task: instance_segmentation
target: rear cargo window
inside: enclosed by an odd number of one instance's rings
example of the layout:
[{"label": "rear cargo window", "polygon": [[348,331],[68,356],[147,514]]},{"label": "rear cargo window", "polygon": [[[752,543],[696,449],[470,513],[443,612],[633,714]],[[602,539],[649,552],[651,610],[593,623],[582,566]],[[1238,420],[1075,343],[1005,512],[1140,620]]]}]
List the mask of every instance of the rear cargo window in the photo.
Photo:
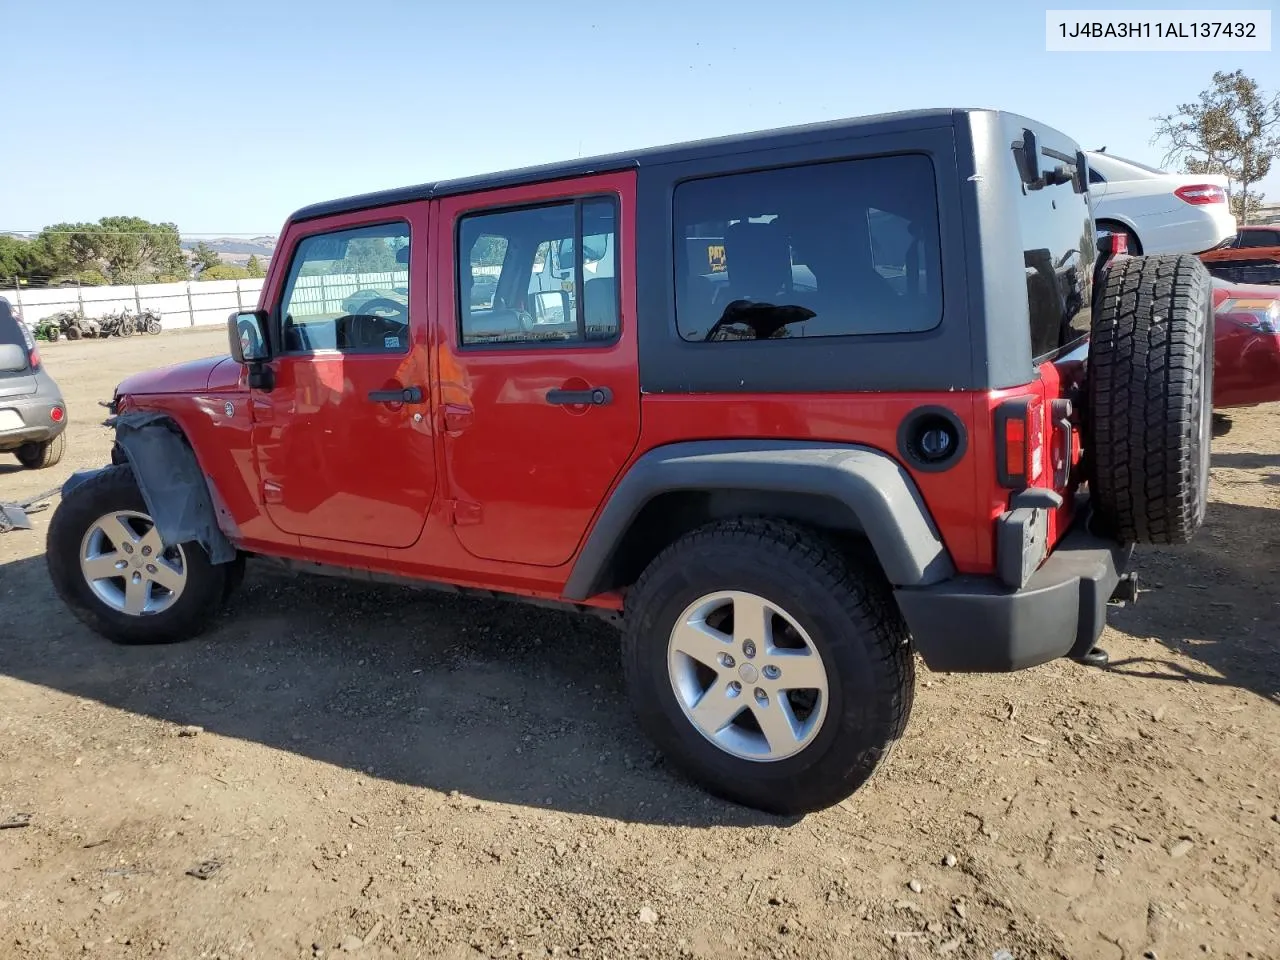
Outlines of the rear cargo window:
[{"label": "rear cargo window", "polygon": [[[1048,360],[1081,341],[1090,332],[1092,271],[1096,256],[1096,234],[1086,193],[1076,193],[1071,182],[1033,187],[1018,179],[1021,195],[1017,206],[1029,305],[1029,323],[1033,357],[1038,363]],[[1057,151],[1047,144],[1041,147],[1041,170],[1075,164],[1075,147],[1064,144]],[[1008,162],[1018,167],[1017,152],[1011,148]]]},{"label": "rear cargo window", "polygon": [[938,215],[934,171],[930,158],[917,154],[815,164],[695,180],[680,185],[675,192],[677,326],[685,341],[718,341],[921,332],[937,327],[942,317],[942,284]]},{"label": "rear cargo window", "polygon": [[[22,348],[24,353],[31,349],[33,345],[21,324],[13,313],[10,306],[6,300],[0,299],[0,345],[16,345]],[[22,371],[0,371],[0,377],[25,375],[29,375],[29,368]]]}]

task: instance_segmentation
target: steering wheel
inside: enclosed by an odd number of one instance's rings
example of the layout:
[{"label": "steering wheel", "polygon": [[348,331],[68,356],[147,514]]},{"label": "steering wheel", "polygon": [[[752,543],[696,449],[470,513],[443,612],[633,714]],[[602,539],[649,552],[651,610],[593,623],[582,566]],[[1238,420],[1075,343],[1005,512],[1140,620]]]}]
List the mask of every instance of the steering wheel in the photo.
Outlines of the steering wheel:
[{"label": "steering wheel", "polygon": [[399,339],[407,330],[407,305],[386,297],[379,297],[366,302],[358,308],[358,312],[349,315],[340,325],[338,333],[340,347],[366,349],[386,349],[388,338],[395,338],[395,344],[399,347]]},{"label": "steering wheel", "polygon": [[360,306],[357,316],[372,316],[380,319],[407,324],[407,305],[387,297],[378,297],[366,302]]}]

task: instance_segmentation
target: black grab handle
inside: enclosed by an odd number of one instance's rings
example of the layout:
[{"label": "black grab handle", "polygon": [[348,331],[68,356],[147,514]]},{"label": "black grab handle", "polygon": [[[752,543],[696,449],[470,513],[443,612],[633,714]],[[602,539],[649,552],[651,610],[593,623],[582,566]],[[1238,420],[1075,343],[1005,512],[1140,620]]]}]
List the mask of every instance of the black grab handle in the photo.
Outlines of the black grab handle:
[{"label": "black grab handle", "polygon": [[613,396],[611,390],[607,387],[597,387],[585,390],[562,390],[556,389],[548,391],[546,397],[547,403],[561,405],[605,405],[611,402]]},{"label": "black grab handle", "polygon": [[413,386],[400,389],[371,391],[368,395],[369,400],[380,403],[421,403],[423,398],[423,393],[420,387]]}]

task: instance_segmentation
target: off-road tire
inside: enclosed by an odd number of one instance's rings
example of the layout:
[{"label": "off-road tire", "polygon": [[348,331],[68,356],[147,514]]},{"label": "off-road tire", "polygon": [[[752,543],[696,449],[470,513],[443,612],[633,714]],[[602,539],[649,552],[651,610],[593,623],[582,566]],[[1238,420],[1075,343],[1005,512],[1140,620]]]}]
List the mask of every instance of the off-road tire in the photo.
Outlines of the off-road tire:
[{"label": "off-road tire", "polygon": [[1207,501],[1211,443],[1214,348],[1211,278],[1200,260],[1186,254],[1119,259],[1110,269],[1093,319],[1088,363],[1086,453],[1089,486],[1095,513],[1095,530],[1124,542],[1169,545],[1187,543],[1203,523]]},{"label": "off-road tire", "polygon": [[[874,561],[849,552],[816,531],[784,521],[762,518],[740,518],[707,525],[677,540],[652,561],[627,596],[622,660],[629,695],[640,724],[675,767],[718,797],[775,814],[798,815],[824,808],[843,800],[864,784],[903,734],[914,699],[914,661],[907,630],[882,571]],[[747,590],[781,606],[807,631],[827,667],[829,692],[826,720],[812,742],[794,756],[769,762],[740,759],[712,744],[686,719],[673,690],[667,663],[670,633],[685,608],[702,596],[721,590]]]},{"label": "off-road tire", "polygon": [[234,575],[230,564],[211,564],[203,547],[193,541],[182,545],[187,569],[187,583],[173,605],[154,615],[134,616],[112,609],[94,594],[82,573],[79,560],[82,538],[93,523],[112,510],[129,510],[147,514],[147,507],[130,468],[126,466],[110,466],[64,495],[52,517],[47,537],[46,563],[55,591],[76,617],[99,634],[118,644],[139,645],[173,643],[196,637],[210,625],[225,600],[228,577]]},{"label": "off-road tire", "polygon": [[83,330],[77,325],[69,325],[66,331],[66,336],[69,341],[76,341],[82,339],[83,335]]},{"label": "off-road tire", "polygon": [[66,433],[59,433],[56,437],[44,442],[24,444],[15,451],[15,455],[22,466],[28,469],[43,469],[57,464],[61,459],[64,453],[66,444]]}]

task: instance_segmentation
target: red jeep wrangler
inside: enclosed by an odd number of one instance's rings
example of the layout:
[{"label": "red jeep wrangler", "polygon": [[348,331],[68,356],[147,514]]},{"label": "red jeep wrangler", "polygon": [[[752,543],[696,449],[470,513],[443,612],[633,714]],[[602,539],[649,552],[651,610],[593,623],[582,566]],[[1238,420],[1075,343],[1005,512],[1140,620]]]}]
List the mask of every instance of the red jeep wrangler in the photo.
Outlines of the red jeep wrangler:
[{"label": "red jeep wrangler", "polygon": [[114,395],[115,465],[69,480],[49,532],[48,567],[61,598],[94,630],[125,644],[189,638],[208,625],[253,556],[296,569],[566,604],[621,623],[626,677],[641,724],[674,762],[716,794],[769,811],[800,813],[837,802],[861,786],[903,731],[913,701],[914,652],[936,671],[1009,671],[1092,652],[1110,600],[1133,592],[1125,569],[1134,543],[1186,542],[1203,521],[1207,492],[1213,358],[1209,274],[1194,256],[1113,257],[1094,236],[1085,156],[1067,136],[1016,115],[971,109],[913,112],[821,124],[384,192],[309,206],[288,219],[257,310],[230,319],[230,354],[127,378]]}]

